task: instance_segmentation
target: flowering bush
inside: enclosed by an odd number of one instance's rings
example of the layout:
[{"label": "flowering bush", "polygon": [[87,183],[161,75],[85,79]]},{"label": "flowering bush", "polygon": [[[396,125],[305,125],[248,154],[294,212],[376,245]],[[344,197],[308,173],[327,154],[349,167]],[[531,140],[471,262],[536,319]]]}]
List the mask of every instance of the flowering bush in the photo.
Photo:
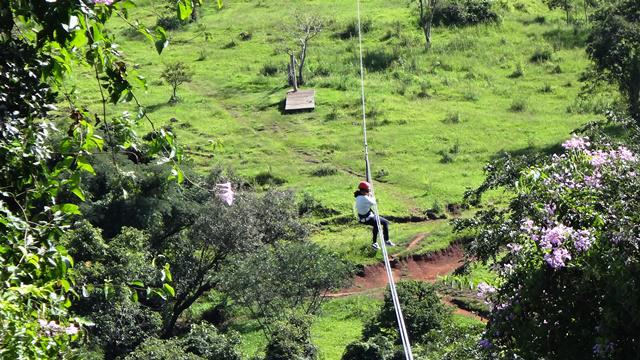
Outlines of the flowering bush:
[{"label": "flowering bush", "polygon": [[516,191],[508,209],[490,209],[478,213],[475,218],[458,222],[457,229],[474,229],[476,237],[467,244],[472,254],[481,259],[500,258],[501,285],[495,290],[487,285],[479,286],[478,294],[491,304],[492,310],[483,341],[479,344],[490,351],[494,357],[510,357],[515,355],[528,359],[544,359],[634,358],[640,349],[640,198],[640,182],[637,175],[640,165],[638,157],[627,147],[608,144],[592,144],[587,137],[574,137],[563,143],[564,153],[553,156],[537,165],[524,167],[504,185]]}]

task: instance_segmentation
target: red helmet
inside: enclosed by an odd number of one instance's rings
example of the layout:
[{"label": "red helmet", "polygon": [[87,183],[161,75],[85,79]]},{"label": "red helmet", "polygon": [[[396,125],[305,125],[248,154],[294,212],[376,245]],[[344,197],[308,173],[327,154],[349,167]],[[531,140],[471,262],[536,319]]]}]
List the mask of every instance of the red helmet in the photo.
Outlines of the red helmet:
[{"label": "red helmet", "polygon": [[358,189],[361,190],[370,190],[370,185],[369,183],[365,181],[361,181],[358,186]]}]

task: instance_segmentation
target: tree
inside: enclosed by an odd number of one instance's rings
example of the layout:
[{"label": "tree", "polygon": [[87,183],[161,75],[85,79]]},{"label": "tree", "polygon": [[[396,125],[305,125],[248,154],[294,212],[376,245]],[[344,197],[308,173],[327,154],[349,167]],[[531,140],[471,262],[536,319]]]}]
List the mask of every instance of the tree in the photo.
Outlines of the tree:
[{"label": "tree", "polygon": [[204,323],[192,325],[190,331],[186,336],[164,340],[154,338],[150,338],[140,345],[136,350],[125,357],[124,360],[242,360],[241,352],[236,348],[240,341],[238,334],[234,332],[227,334],[221,334],[214,326]]},{"label": "tree", "polygon": [[459,221],[456,228],[473,229],[473,236],[467,246],[472,256],[485,260],[491,257],[499,259],[500,286],[496,289],[484,284],[479,287],[479,295],[492,303],[492,309],[482,345],[492,354],[525,358],[570,359],[600,358],[623,359],[635,357],[640,349],[640,292],[638,287],[640,254],[638,250],[640,201],[636,195],[640,188],[640,182],[637,176],[640,166],[637,155],[625,146],[612,144],[612,138],[603,143],[582,137],[574,137],[563,144],[565,151],[514,172],[505,172],[504,183],[515,192],[508,208],[483,210],[473,219]]},{"label": "tree", "polygon": [[[296,13],[293,18],[293,25],[284,31],[291,32],[295,45],[293,45],[286,50],[289,55],[294,59],[298,66],[297,83],[300,84],[304,84],[303,70],[307,58],[307,54],[310,41],[318,35],[323,29],[325,25],[325,20],[319,16],[299,13]],[[293,80],[295,76],[295,64],[290,64],[289,73],[289,81],[293,86]],[[295,46],[299,47],[299,52],[294,50]]]},{"label": "tree", "polygon": [[192,73],[188,66],[182,62],[177,62],[166,65],[160,77],[165,80],[172,88],[172,95],[168,102],[171,104],[176,104],[179,100],[176,94],[177,88],[181,85],[186,82],[191,82],[192,77]]},{"label": "tree", "polygon": [[425,37],[425,47],[427,50],[430,49],[432,42],[432,27],[434,14],[435,10],[438,0],[416,0],[418,7],[418,23],[424,33]]},{"label": "tree", "polygon": [[546,3],[551,10],[559,8],[565,12],[566,18],[566,23],[569,24],[571,23],[571,12],[577,9],[577,0],[545,0]]},{"label": "tree", "polygon": [[[451,312],[441,301],[433,285],[420,281],[402,281],[397,284],[397,289],[398,295],[404,316],[407,331],[412,338],[416,339],[423,336],[433,329],[439,329],[449,319]],[[385,293],[384,302],[376,318],[366,325],[363,334],[365,338],[371,338],[381,333],[397,334],[397,323],[395,310],[389,289],[388,289]]]},{"label": "tree", "polygon": [[299,218],[294,195],[289,192],[270,191],[259,197],[249,193],[240,194],[231,207],[216,198],[206,203],[195,220],[194,224],[186,231],[166,240],[162,252],[171,262],[176,294],[169,302],[165,310],[165,322],[164,337],[170,336],[180,315],[205,293],[219,286],[221,278],[219,274],[225,270],[224,265],[232,256],[239,255],[247,256],[257,251],[262,251],[263,246],[282,240],[301,241],[306,238],[307,233]]},{"label": "tree", "polygon": [[[89,161],[93,155],[108,151],[112,153],[144,143],[133,141],[118,143],[111,138],[111,123],[106,114],[107,103],[136,100],[134,85],[128,80],[138,78],[129,69],[118,51],[112,33],[105,31],[105,23],[114,13],[127,20],[127,8],[133,4],[126,0],[116,2],[109,0],[89,2],[59,1],[53,6],[45,0],[24,1],[8,0],[0,2],[0,168],[0,336],[0,347],[4,358],[61,358],[73,351],[69,345],[80,336],[78,325],[82,320],[73,318],[67,310],[74,298],[73,281],[69,269],[75,264],[59,241],[74,218],[80,215],[77,204],[86,198],[80,185],[81,173],[94,173]],[[89,112],[71,102],[56,114],[55,126],[51,113],[57,91],[65,91],[61,86],[65,78],[75,67],[71,62],[75,56],[90,67],[100,93],[101,109]],[[149,157],[157,156],[178,162],[171,132],[163,132],[146,148]],[[165,31],[158,27],[154,32],[141,26],[138,30],[153,42],[159,53],[167,44]],[[128,126],[129,134],[136,134],[132,126]]]},{"label": "tree", "polygon": [[265,353],[265,360],[314,360],[318,358],[318,353],[316,348],[311,342],[311,317],[307,316],[293,316],[280,320],[275,323],[274,332],[266,347]]},{"label": "tree", "polygon": [[592,29],[587,41],[587,53],[595,65],[597,71],[601,73],[604,77],[617,84],[622,94],[627,100],[630,115],[640,124],[640,2],[633,0],[621,0],[602,7],[592,15]]},{"label": "tree", "polygon": [[274,246],[243,257],[234,259],[233,264],[225,274],[221,289],[239,304],[247,307],[261,323],[269,338],[277,334],[270,326],[271,321],[288,317],[293,317],[297,314],[316,315],[327,292],[346,286],[351,277],[351,267],[335,255],[310,242],[295,243],[281,242]]}]

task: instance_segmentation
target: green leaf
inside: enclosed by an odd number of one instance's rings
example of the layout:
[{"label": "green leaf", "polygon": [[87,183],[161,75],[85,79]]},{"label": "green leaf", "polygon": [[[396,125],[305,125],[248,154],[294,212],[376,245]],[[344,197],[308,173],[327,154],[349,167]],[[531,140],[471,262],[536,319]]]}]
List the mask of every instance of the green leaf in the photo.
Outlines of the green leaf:
[{"label": "green leaf", "polygon": [[223,5],[223,0],[217,0],[217,5],[219,10],[222,9]]},{"label": "green leaf", "polygon": [[61,286],[65,292],[68,292],[70,288],[70,284],[66,279],[62,279],[59,281]]},{"label": "green leaf", "polygon": [[60,210],[64,213],[72,215],[81,215],[81,213],[78,206],[74,204],[66,203],[68,204],[63,204],[60,208]]},{"label": "green leaf", "polygon": [[177,7],[178,14],[178,18],[183,21],[187,20],[193,11],[190,0],[182,0],[178,2],[178,9]]},{"label": "green leaf", "polygon": [[81,201],[85,201],[86,199],[84,194],[81,188],[77,187],[76,187],[72,189],[71,188],[71,192],[77,196]]},{"label": "green leaf", "polygon": [[81,289],[82,293],[82,296],[86,298],[90,296],[89,290],[88,290],[86,286],[83,285]]},{"label": "green leaf", "polygon": [[168,281],[172,281],[172,276],[170,270],[170,266],[167,262],[167,264],[165,264],[163,271],[165,275],[166,279],[168,279]]},{"label": "green leaf", "polygon": [[79,170],[85,171],[91,173],[92,175],[96,175],[95,171],[91,165],[88,161],[84,156],[79,156],[76,163]]},{"label": "green leaf", "polygon": [[166,31],[161,27],[157,27],[155,31],[156,33],[155,42],[155,46],[158,53],[159,54],[161,54],[163,50],[167,47],[169,43],[167,39]]},{"label": "green leaf", "polygon": [[173,297],[175,297],[175,291],[170,285],[165,283],[163,286],[164,289],[166,293],[170,294]]},{"label": "green leaf", "polygon": [[141,281],[138,280],[131,282],[131,286],[141,287],[142,288],[144,287],[144,283]]}]

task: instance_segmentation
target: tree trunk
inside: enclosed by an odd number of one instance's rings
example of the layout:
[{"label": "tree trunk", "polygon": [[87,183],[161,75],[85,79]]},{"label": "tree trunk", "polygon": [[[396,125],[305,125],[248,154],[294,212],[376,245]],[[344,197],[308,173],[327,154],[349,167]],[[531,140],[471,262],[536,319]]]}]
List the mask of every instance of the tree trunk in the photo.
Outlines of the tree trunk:
[{"label": "tree trunk", "polygon": [[425,46],[426,50],[430,50],[432,43],[432,26],[435,4],[436,0],[427,0],[428,4],[424,4],[423,0],[420,0],[421,23],[425,37]]},{"label": "tree trunk", "polygon": [[304,84],[303,71],[307,53],[307,45],[306,41],[302,44],[302,49],[300,57],[300,62],[298,72],[298,82],[301,86],[302,85]]},{"label": "tree trunk", "polygon": [[196,292],[190,296],[184,294],[177,300],[173,307],[169,320],[165,323],[163,331],[162,338],[168,338],[172,336],[174,331],[175,326],[181,314],[187,309],[207,291],[213,289],[214,285],[209,283],[201,286],[197,288]]},{"label": "tree trunk", "polygon": [[198,4],[196,0],[191,0],[192,11],[191,16],[191,21],[193,22],[197,22],[198,18],[197,8]]},{"label": "tree trunk", "polygon": [[298,91],[298,81],[296,77],[296,61],[295,56],[294,54],[290,54],[290,61],[289,70],[290,84],[294,87],[294,91]]}]

